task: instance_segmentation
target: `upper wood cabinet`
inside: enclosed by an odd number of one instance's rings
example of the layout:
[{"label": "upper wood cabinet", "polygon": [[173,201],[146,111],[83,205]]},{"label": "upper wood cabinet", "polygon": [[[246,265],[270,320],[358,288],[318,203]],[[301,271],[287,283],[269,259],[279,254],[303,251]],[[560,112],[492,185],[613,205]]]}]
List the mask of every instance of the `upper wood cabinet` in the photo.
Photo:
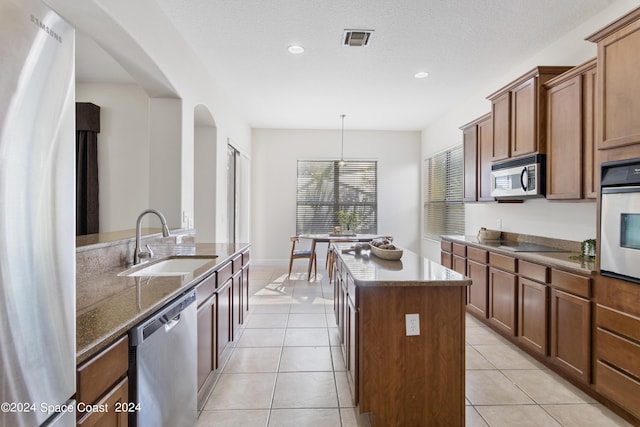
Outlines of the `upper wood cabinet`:
[{"label": "upper wood cabinet", "polygon": [[493,155],[493,124],[491,112],[465,125],[460,128],[463,132],[464,166],[464,187],[463,202],[488,201],[492,201],[496,200],[491,196],[490,179],[491,181],[491,162]]},{"label": "upper wood cabinet", "polygon": [[598,111],[599,109],[597,144],[599,149],[604,150],[639,143],[640,139],[640,75],[637,68],[640,63],[640,8],[639,7],[586,39],[598,44]]},{"label": "upper wood cabinet", "polygon": [[463,180],[463,202],[472,202],[477,201],[478,175],[478,166],[477,127],[475,121],[462,127],[463,135],[463,155],[464,159]]},{"label": "upper wood cabinet", "polygon": [[546,131],[547,153],[547,199],[564,200],[591,198],[596,198],[597,175],[595,159],[596,153],[594,148],[596,58],[580,66],[576,67],[549,81],[545,84],[547,99],[547,124]]},{"label": "upper wood cabinet", "polygon": [[487,97],[492,102],[493,134],[492,161],[498,161],[529,154],[538,153],[545,153],[546,147],[545,141],[546,135],[546,100],[544,84],[552,78],[570,69],[572,67],[555,66],[551,67],[537,67]]}]

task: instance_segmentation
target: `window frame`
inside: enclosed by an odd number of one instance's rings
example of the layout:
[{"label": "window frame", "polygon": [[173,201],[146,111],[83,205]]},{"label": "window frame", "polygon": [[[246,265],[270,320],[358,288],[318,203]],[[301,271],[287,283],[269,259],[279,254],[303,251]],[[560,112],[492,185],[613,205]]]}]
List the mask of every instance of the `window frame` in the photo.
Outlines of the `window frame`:
[{"label": "window frame", "polygon": [[[340,225],[335,212],[342,210],[349,212],[357,212],[359,224],[352,232],[376,234],[378,223],[378,160],[349,160],[344,166],[340,166],[340,160],[297,160],[296,203],[296,235],[305,234],[323,234],[332,232],[334,226]],[[316,215],[319,209],[324,209],[324,213]],[[316,188],[311,188],[312,183]],[[323,195],[328,197],[323,200]],[[314,199],[316,195],[320,197]]]}]

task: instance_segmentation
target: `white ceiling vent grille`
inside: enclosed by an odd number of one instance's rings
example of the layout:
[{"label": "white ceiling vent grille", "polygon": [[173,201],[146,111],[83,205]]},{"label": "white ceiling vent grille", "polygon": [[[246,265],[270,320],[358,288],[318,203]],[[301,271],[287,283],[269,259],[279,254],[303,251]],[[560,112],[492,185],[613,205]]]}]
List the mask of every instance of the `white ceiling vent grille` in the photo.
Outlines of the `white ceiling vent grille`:
[{"label": "white ceiling vent grille", "polygon": [[363,47],[368,45],[372,35],[373,30],[345,30],[343,37],[343,45],[351,47]]}]

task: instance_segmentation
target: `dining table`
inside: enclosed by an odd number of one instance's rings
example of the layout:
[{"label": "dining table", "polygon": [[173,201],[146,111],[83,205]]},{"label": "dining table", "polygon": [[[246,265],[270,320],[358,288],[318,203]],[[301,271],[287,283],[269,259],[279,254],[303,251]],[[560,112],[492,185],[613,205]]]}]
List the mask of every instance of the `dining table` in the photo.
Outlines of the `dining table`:
[{"label": "dining table", "polygon": [[319,234],[301,234],[297,237],[304,239],[308,239],[311,240],[311,246],[310,248],[312,256],[309,261],[308,272],[308,280],[310,279],[312,268],[316,255],[316,243],[328,243],[334,240],[350,241],[357,242],[368,242],[375,239],[389,237],[389,235],[377,234],[343,234],[321,233]]}]

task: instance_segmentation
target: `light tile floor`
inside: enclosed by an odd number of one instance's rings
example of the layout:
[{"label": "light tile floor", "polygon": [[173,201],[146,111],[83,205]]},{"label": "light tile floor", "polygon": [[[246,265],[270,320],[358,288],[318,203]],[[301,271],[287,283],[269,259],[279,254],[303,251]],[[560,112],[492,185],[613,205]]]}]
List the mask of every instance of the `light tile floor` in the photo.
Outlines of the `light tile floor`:
[{"label": "light tile floor", "polygon": [[[333,287],[329,284],[324,270],[320,271],[316,280],[307,281],[301,263],[288,280],[285,267],[252,266],[250,272],[250,312],[241,335],[224,366],[219,380],[199,417],[197,427],[259,427],[337,427],[368,426],[367,418],[359,416],[352,404],[333,311]],[[466,341],[466,426],[557,426],[630,426],[626,422],[561,378],[471,316],[467,316]]]}]

